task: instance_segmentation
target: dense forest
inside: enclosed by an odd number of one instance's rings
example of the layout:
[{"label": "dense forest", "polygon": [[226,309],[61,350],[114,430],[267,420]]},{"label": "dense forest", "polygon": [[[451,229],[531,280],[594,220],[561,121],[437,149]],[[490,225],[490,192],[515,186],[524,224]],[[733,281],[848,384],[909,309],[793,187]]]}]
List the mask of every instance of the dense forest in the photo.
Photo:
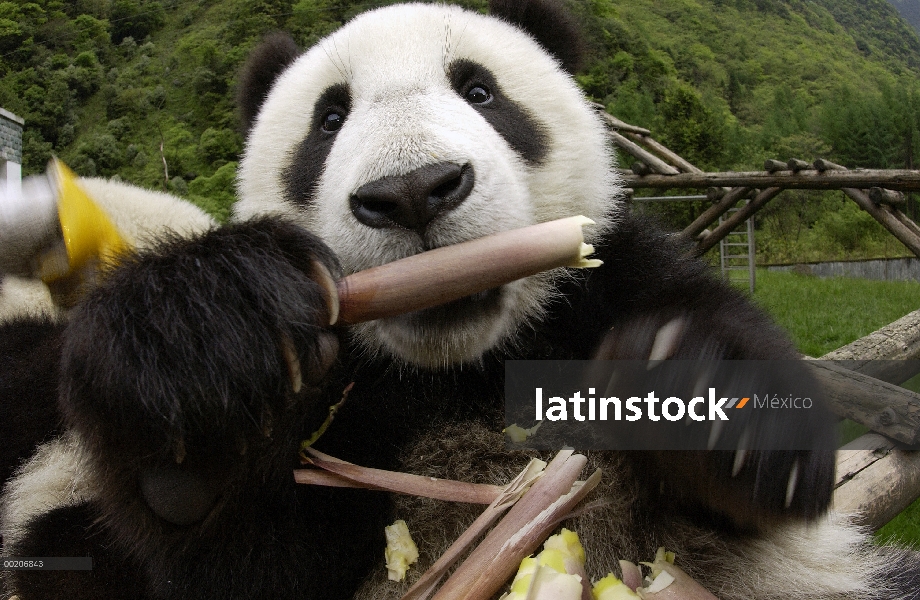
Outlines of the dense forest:
[{"label": "dense forest", "polygon": [[[657,138],[702,168],[712,170],[755,169],[767,158],[826,158],[851,167],[914,168],[920,142],[920,37],[885,0],[574,0],[572,5],[584,22],[590,56],[578,80],[587,94],[625,121],[653,129]],[[253,45],[269,30],[288,29],[305,48],[361,10],[390,2],[353,2],[334,0],[16,0],[0,2],[0,105],[25,118],[24,172],[40,172],[53,152],[82,174],[114,177],[181,194],[224,218],[233,197],[233,178],[242,142],[232,102],[237,70]],[[889,255],[905,252],[868,217],[837,194],[785,193],[758,220],[760,257],[775,261],[829,254],[838,256]],[[678,225],[703,208],[698,204],[672,204],[663,216]],[[459,4],[484,11],[486,0],[464,0]]]},{"label": "dense forest", "polygon": [[914,29],[920,31],[920,0],[889,0],[892,5],[896,8],[904,19],[914,27]]}]

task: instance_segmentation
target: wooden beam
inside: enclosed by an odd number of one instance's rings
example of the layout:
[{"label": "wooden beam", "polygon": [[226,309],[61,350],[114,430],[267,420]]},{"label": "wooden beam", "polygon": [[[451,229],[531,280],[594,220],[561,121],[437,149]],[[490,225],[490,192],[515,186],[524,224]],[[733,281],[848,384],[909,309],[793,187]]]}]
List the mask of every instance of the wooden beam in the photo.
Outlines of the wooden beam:
[{"label": "wooden beam", "polygon": [[602,118],[606,121],[609,126],[622,132],[627,132],[645,136],[651,135],[651,130],[628,124],[613,116],[606,112],[606,110],[604,106],[598,103],[593,103],[593,105],[598,111]]},{"label": "wooden beam", "polygon": [[917,310],[864,337],[822,356],[819,360],[829,360],[842,367],[873,377],[882,381],[898,385],[911,378],[920,372],[920,310]]},{"label": "wooden beam", "polygon": [[860,523],[876,531],[920,496],[920,452],[903,450],[881,435],[869,433],[841,448],[837,454],[837,486],[833,496],[832,509],[841,513],[854,514]]},{"label": "wooden beam", "polygon": [[894,207],[885,207],[899,222],[916,235],[920,237],[920,225],[919,225],[908,217],[901,211]]},{"label": "wooden beam", "polygon": [[678,175],[679,171],[659,158],[615,131],[609,131],[608,134],[611,138],[614,144],[643,163],[656,173],[666,176]]},{"label": "wooden beam", "polygon": [[891,206],[898,206],[906,204],[906,200],[903,193],[878,187],[874,187],[869,189],[868,193],[871,200],[877,204],[885,204]]},{"label": "wooden beam", "polygon": [[815,160],[813,164],[816,169],[821,172],[829,170],[847,170],[847,168],[827,160],[819,158],[820,159]]},{"label": "wooden beam", "polygon": [[779,160],[773,159],[769,159],[764,162],[764,170],[770,173],[787,170],[788,168],[787,164]]},{"label": "wooden beam", "polygon": [[[836,360],[857,361],[870,366],[872,361],[890,361],[920,359],[920,310],[916,310],[870,334],[822,356],[819,360]],[[849,368],[872,375],[857,364]]]},{"label": "wooden beam", "polygon": [[893,235],[912,252],[920,258],[920,237],[912,229],[901,222],[897,217],[892,214],[890,207],[876,205],[863,190],[851,188],[843,188],[842,191],[879,222]]},{"label": "wooden beam", "polygon": [[920,394],[880,380],[863,373],[840,366],[832,361],[808,361],[820,383],[830,410],[839,416],[848,418],[888,437],[911,446],[920,445]]},{"label": "wooden beam", "polygon": [[732,189],[727,193],[717,202],[707,209],[692,223],[683,230],[681,233],[690,239],[694,239],[701,233],[711,224],[741,199],[745,197],[751,192],[750,188],[741,187]]},{"label": "wooden beam", "polygon": [[625,133],[626,137],[639,144],[646,147],[652,152],[678,169],[682,172],[695,173],[702,173],[703,171],[687,161],[648,135],[641,135],[634,133]]},{"label": "wooden beam", "polygon": [[794,172],[806,171],[815,169],[812,164],[800,159],[793,158],[787,161],[787,168]]},{"label": "wooden beam", "polygon": [[783,189],[774,187],[764,190],[757,194],[754,198],[723,222],[707,236],[699,242],[695,250],[696,255],[701,255],[712,247],[742,223],[762,208],[770,200],[780,193]]},{"label": "wooden beam", "polygon": [[796,189],[818,189],[867,188],[882,186],[886,188],[907,191],[920,191],[920,170],[854,170],[850,171],[828,170],[823,172],[807,171],[796,173],[787,170],[774,173],[754,172],[683,173],[670,176],[659,175],[639,176],[627,176],[625,183],[628,187],[662,189],[685,188],[705,189],[711,187],[750,187],[763,189],[773,187]]}]

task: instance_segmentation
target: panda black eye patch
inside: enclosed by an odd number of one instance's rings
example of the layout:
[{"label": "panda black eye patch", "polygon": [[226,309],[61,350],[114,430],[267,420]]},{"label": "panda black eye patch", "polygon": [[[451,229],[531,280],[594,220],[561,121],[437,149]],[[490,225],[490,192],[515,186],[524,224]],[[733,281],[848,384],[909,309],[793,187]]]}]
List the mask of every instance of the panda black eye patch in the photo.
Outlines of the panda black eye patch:
[{"label": "panda black eye patch", "polygon": [[503,94],[494,75],[485,67],[473,61],[465,59],[455,60],[448,68],[447,73],[451,85],[455,92],[481,114],[486,120],[525,161],[531,164],[539,164],[547,153],[547,135],[544,128],[526,109]]},{"label": "panda black eye patch", "polygon": [[307,206],[313,201],[317,183],[325,168],[325,162],[333,146],[336,134],[346,122],[351,105],[351,95],[348,86],[344,84],[336,84],[324,90],[313,106],[310,132],[295,148],[292,154],[291,161],[281,174],[287,199],[298,206]]}]

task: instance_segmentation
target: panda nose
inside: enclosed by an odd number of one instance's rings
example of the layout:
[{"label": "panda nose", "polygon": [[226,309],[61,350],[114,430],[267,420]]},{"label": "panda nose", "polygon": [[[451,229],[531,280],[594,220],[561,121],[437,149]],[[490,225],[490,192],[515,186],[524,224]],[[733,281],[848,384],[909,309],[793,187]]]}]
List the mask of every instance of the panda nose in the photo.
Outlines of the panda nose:
[{"label": "panda nose", "polygon": [[388,176],[361,186],[350,198],[350,208],[359,222],[374,228],[405,228],[422,232],[434,218],[453,209],[467,198],[474,186],[474,173],[472,165],[443,162],[422,167],[400,176]]}]

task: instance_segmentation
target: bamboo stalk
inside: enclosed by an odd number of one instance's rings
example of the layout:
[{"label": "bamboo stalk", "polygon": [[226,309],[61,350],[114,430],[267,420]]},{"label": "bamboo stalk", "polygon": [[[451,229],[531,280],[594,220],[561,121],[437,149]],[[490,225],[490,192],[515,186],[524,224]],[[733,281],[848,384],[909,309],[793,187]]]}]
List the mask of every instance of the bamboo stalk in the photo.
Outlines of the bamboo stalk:
[{"label": "bamboo stalk", "polygon": [[882,187],[904,191],[920,191],[920,170],[828,170],[826,171],[804,171],[797,173],[785,171],[774,173],[752,172],[683,173],[675,175],[650,175],[642,177],[627,173],[623,176],[625,185],[635,188],[669,189],[674,188],[696,188],[701,189],[726,186],[733,187],[743,186],[757,188],[780,187],[790,189],[838,189],[843,187],[860,188]]},{"label": "bamboo stalk", "polygon": [[503,493],[492,502],[464,532],[421,577],[403,597],[402,600],[423,600],[428,598],[434,591],[438,583],[446,572],[488,528],[492,526],[502,514],[517,502],[543,472],[547,464],[534,458],[520,474],[505,487]]},{"label": "bamboo stalk", "polygon": [[[490,504],[502,495],[504,488],[494,485],[478,484],[427,477],[401,472],[388,471],[359,466],[335,459],[310,447],[305,450],[310,455],[309,462],[319,468],[336,475],[345,480],[340,487],[365,487],[369,489],[384,490],[442,500],[478,504]],[[298,483],[319,483],[323,484],[338,483],[337,479],[326,476],[316,476],[311,469],[300,469],[294,471],[295,479]]]},{"label": "bamboo stalk", "polygon": [[339,309],[338,321],[351,324],[388,317],[435,306],[496,287],[527,276],[558,267],[595,267],[601,262],[585,258],[594,248],[584,242],[582,227],[594,222],[584,216],[576,216],[509,231],[428,251],[377,267],[351,274],[338,282]]},{"label": "bamboo stalk", "polygon": [[435,596],[433,600],[484,600],[495,594],[515,572],[521,560],[535,551],[559,520],[599,482],[601,472],[597,471],[583,484],[575,481],[588,460],[582,455],[573,455],[573,450],[562,450],[548,466],[544,474],[530,490],[507,514],[448,580]]}]

